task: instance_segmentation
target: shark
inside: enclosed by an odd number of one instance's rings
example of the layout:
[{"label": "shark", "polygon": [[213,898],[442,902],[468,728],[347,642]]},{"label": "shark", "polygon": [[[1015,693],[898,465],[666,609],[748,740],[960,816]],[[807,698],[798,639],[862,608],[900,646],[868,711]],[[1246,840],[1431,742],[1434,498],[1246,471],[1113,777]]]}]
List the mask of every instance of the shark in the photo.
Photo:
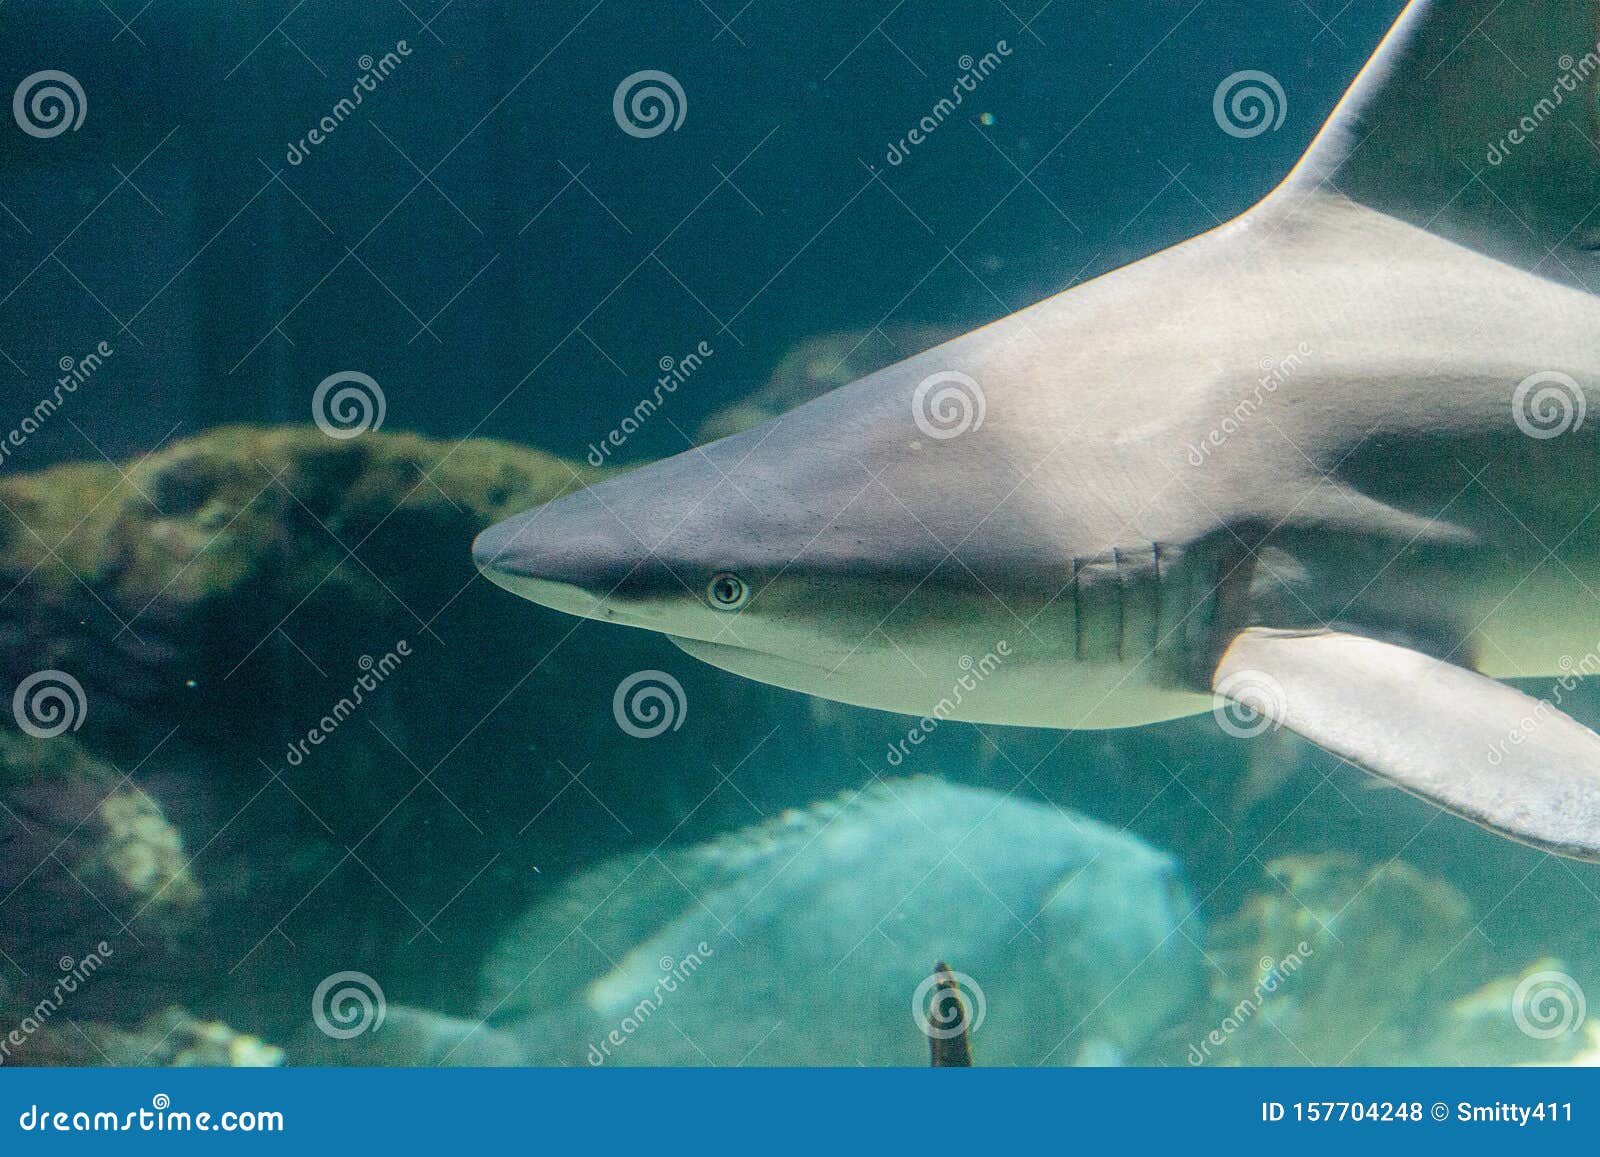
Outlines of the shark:
[{"label": "shark", "polygon": [[[478,569],[511,592],[561,612],[663,633],[690,655],[747,678],[848,703],[920,716],[1066,729],[1131,727],[1214,710],[1224,726],[1285,728],[1381,779],[1504,836],[1562,856],[1600,861],[1600,737],[1561,709],[1559,691],[1600,668],[1600,419],[1585,420],[1600,385],[1600,7],[1596,0],[1414,0],[1404,10],[1291,172],[1262,202],[1230,222],[878,371],[743,432],[607,479],[486,529],[473,544]],[[1511,680],[1554,677],[1556,701],[1524,693]]]}]

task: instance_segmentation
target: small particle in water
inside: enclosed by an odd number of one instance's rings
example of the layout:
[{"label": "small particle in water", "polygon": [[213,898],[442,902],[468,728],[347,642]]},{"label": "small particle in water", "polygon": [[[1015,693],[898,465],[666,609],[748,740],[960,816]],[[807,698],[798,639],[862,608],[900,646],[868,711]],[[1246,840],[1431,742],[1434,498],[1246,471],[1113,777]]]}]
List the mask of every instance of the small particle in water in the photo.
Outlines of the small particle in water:
[{"label": "small particle in water", "polygon": [[186,688],[191,689],[195,689],[197,686],[197,681],[192,678],[185,681]]},{"label": "small particle in water", "polygon": [[986,127],[994,125],[995,121],[994,113],[984,112],[978,116],[979,123]]}]

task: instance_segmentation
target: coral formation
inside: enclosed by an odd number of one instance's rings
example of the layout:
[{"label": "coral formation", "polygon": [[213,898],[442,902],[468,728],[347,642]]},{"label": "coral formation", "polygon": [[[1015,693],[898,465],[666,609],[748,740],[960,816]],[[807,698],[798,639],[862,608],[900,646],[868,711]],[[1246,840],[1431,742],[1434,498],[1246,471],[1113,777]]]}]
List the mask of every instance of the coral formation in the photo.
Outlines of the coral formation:
[{"label": "coral formation", "polygon": [[[0,897],[7,897],[0,926],[0,961],[9,961],[21,974],[15,981],[19,995],[32,1001],[36,989],[48,988],[59,957],[71,959],[104,938],[116,943],[123,966],[166,967],[202,934],[206,913],[201,888],[189,869],[189,855],[181,835],[152,791],[161,791],[159,783],[145,785],[88,751],[70,735],[43,740],[0,730]],[[88,1008],[104,1002],[88,985],[80,1003]]]},{"label": "coral formation", "polygon": [[1185,1027],[1188,1064],[1289,1065],[1468,1065],[1548,1062],[1569,1059],[1586,1046],[1588,1038],[1581,1010],[1572,1006],[1568,1022],[1532,1029],[1538,1002],[1556,995],[1534,993],[1524,980],[1545,977],[1579,991],[1560,961],[1511,962],[1483,937],[1473,905],[1460,891],[1400,860],[1372,866],[1346,854],[1283,857],[1268,864],[1264,889],[1216,927],[1208,953],[1215,966],[1210,1019]]},{"label": "coral formation", "polygon": [[284,1051],[218,1021],[201,1020],[180,1007],[170,1007],[152,1016],[133,1029],[97,1022],[50,1023],[34,1034],[16,1060],[29,1065],[82,1065],[192,1067],[274,1067],[284,1063]]},{"label": "coral formation", "polygon": [[[87,726],[109,739],[124,725],[148,731],[178,722],[223,741],[259,728],[261,695],[282,697],[284,675],[330,655],[354,618],[383,621],[418,632],[426,626],[418,611],[450,576],[471,575],[462,551],[478,528],[497,517],[555,496],[593,477],[592,471],[531,450],[490,442],[439,443],[402,433],[336,441],[316,430],[231,427],[182,441],[131,464],[73,463],[0,481],[0,660],[12,682],[47,667],[74,673],[90,697]],[[458,565],[414,565],[425,557]]]}]

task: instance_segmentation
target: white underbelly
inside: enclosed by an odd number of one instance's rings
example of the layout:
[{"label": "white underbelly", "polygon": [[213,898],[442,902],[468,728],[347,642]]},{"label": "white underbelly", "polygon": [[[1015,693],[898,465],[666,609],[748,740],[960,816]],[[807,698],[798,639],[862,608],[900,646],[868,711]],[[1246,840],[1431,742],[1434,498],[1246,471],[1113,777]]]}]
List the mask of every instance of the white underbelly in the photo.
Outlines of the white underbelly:
[{"label": "white underbelly", "polygon": [[1176,688],[1151,656],[1086,660],[1077,654],[1078,639],[1067,623],[986,622],[976,616],[947,631],[891,640],[881,631],[850,647],[815,648],[802,659],[680,637],[672,641],[693,656],[744,677],[836,701],[916,717],[962,722],[1062,729],[1106,729],[1138,726],[1210,710],[1212,696]]}]

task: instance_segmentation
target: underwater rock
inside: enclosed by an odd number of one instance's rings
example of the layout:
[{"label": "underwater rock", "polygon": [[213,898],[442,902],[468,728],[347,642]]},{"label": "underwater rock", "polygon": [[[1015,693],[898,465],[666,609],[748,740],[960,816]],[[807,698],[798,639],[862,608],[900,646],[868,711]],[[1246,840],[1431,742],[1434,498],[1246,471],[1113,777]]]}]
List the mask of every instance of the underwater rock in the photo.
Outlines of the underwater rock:
[{"label": "underwater rock", "polygon": [[1413,1063],[1432,1065],[1500,1065],[1509,1063],[1584,1064],[1600,1038],[1600,1023],[1587,1016],[1586,999],[1564,960],[1546,957],[1529,964],[1516,975],[1497,978],[1450,1003],[1431,1037],[1420,1041]]},{"label": "underwater rock", "polygon": [[105,1034],[105,1047],[113,1064],[163,1064],[173,1066],[273,1067],[283,1064],[284,1051],[251,1035],[238,1032],[221,1022],[200,1020],[180,1008],[172,1008],[150,1020],[138,1034],[126,1034],[110,1031]]},{"label": "underwater rock", "polygon": [[1576,986],[1555,961],[1540,961],[1508,979],[1496,976],[1502,964],[1479,932],[1472,904],[1456,889],[1397,859],[1374,867],[1346,854],[1283,857],[1267,864],[1267,887],[1216,927],[1207,953],[1215,964],[1212,1013],[1174,1034],[1169,1052],[1176,1063],[1247,1065],[1468,1065],[1549,1062],[1573,1057],[1587,1042],[1580,1013],[1558,1032],[1529,1031],[1532,1002],[1551,997],[1549,991],[1536,992],[1524,981],[1560,977]]},{"label": "underwater rock", "polygon": [[517,1036],[535,1064],[927,1064],[931,960],[959,960],[961,988],[971,1003],[971,1047],[979,1065],[1067,1063],[1104,1042],[1126,1054],[1204,997],[1191,903],[1174,861],[1131,836],[1059,808],[921,777],[887,782],[698,846],[625,855],[572,878],[528,913],[491,955],[484,972],[484,1014]]},{"label": "underwater rock", "polygon": [[[0,665],[12,685],[33,672],[56,668],[74,675],[87,693],[86,727],[91,737],[134,721],[156,726],[176,720],[228,743],[253,729],[257,704],[279,700],[312,665],[340,656],[358,625],[416,632],[420,608],[457,592],[450,575],[472,578],[465,548],[477,530],[500,515],[552,498],[594,474],[533,450],[483,440],[446,444],[406,434],[375,433],[340,441],[313,429],[228,427],[181,441],[130,464],[74,463],[0,479],[0,591]],[[446,565],[417,566],[420,558],[442,559]]]},{"label": "underwater rock", "polygon": [[[144,787],[66,736],[40,740],[0,730],[0,951],[33,976],[46,973],[64,952],[77,956],[102,939],[113,942],[124,958],[174,952],[195,933],[206,917],[202,889],[189,870],[188,851],[159,801]],[[16,981],[26,997],[29,982]]]},{"label": "underwater rock", "polygon": [[152,1016],[136,1029],[124,1029],[97,1022],[66,1022],[65,1017],[47,1022],[32,1033],[12,1059],[12,1064],[139,1067],[275,1067],[284,1063],[284,1051],[217,1021],[203,1020],[176,1006]]},{"label": "underwater rock", "polygon": [[936,345],[960,332],[931,327],[917,327],[887,332],[880,329],[819,336],[800,342],[784,356],[762,387],[749,396],[709,416],[697,431],[697,442],[709,442],[747,429],[859,378]]}]

